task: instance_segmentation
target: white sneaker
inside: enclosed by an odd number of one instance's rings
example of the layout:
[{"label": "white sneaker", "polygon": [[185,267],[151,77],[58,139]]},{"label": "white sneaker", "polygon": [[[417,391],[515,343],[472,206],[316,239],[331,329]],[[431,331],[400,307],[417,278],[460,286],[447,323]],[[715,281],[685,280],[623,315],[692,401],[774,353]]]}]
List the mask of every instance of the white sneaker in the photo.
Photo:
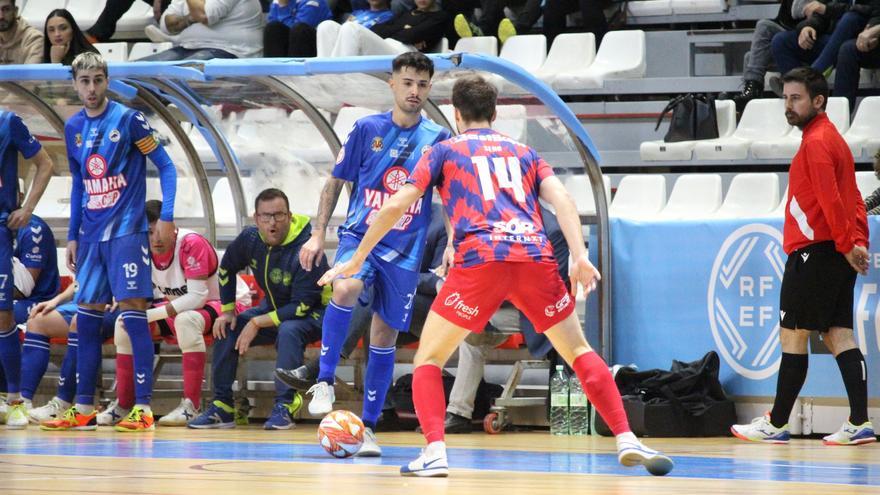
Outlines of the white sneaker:
[{"label": "white sneaker", "polygon": [[144,32],[148,39],[155,43],[172,42],[177,38],[167,33],[157,26],[151,24],[144,27]]},{"label": "white sneaker", "polygon": [[430,477],[448,477],[448,463],[446,453],[445,442],[440,442],[432,442],[423,450],[417,459],[400,468],[400,475],[405,476]]},{"label": "white sneaker", "polygon": [[32,423],[39,424],[44,421],[58,418],[60,414],[62,414],[73,405],[57,397],[53,397],[48,403],[40,407],[32,409],[28,412],[29,419]]},{"label": "white sneaker", "polygon": [[2,424],[6,422],[6,418],[8,411],[9,407],[7,402],[5,398],[1,398],[3,399],[0,399],[0,424]]},{"label": "white sneaker", "polygon": [[355,457],[380,457],[382,453],[381,449],[376,439],[375,434],[371,428],[365,428],[362,446],[355,455]]},{"label": "white sneaker", "polygon": [[199,410],[194,406],[190,399],[183,398],[178,406],[173,410],[159,419],[157,423],[161,426],[186,426],[188,422],[199,414]]},{"label": "white sneaker", "polygon": [[826,445],[858,445],[876,442],[877,440],[871,421],[868,421],[859,426],[854,425],[847,420],[836,433],[823,437],[823,443]]},{"label": "white sneaker", "polygon": [[775,427],[770,421],[770,415],[764,415],[764,416],[756,418],[749,424],[737,425],[732,425],[730,430],[733,435],[740,439],[748,441],[778,444],[785,444],[789,443],[790,435],[787,424],[779,428]]},{"label": "white sneaker", "polygon": [[30,401],[17,400],[12,402],[8,406],[8,410],[6,420],[6,428],[11,430],[16,429],[26,429],[28,422],[28,417],[27,412],[29,408]]},{"label": "white sneaker", "polygon": [[130,409],[126,409],[119,407],[117,400],[113,400],[105,410],[96,415],[96,419],[97,425],[104,426],[114,426],[130,414]]},{"label": "white sneaker", "polygon": [[312,397],[308,407],[310,415],[315,416],[322,416],[332,411],[332,406],[335,401],[335,393],[334,386],[324,382],[318,382],[310,388],[306,393]]},{"label": "white sneaker", "polygon": [[670,472],[673,468],[674,464],[670,458],[655,450],[648,448],[637,439],[634,434],[628,433],[617,436],[618,459],[621,464],[628,467],[639,465],[643,465],[650,474],[657,476],[662,476]]}]

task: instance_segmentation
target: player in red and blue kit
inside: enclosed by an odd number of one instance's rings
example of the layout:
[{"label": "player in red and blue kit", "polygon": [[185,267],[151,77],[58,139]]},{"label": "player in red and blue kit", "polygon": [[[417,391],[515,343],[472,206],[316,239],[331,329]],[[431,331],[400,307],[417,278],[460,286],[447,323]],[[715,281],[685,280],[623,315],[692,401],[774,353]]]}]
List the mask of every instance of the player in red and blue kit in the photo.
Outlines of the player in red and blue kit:
[{"label": "player in red and blue kit", "polygon": [[[20,396],[21,344],[13,313],[14,301],[14,287],[13,262],[15,233],[16,229],[23,229],[28,225],[33,211],[45,189],[52,172],[53,165],[49,156],[18,116],[12,112],[0,110],[0,366],[5,373],[7,398],[8,404],[0,403],[0,418],[5,420],[8,428],[23,428],[27,425],[26,407]],[[33,162],[37,168],[27,199],[19,207],[18,155]]]},{"label": "player in red and blue kit", "polygon": [[176,171],[173,163],[159,143],[143,114],[107,98],[107,64],[99,55],[90,52],[79,55],[72,64],[74,86],[85,107],[67,121],[65,128],[65,138],[72,181],[70,226],[68,233],[67,262],[71,272],[75,272],[79,288],[76,295],[78,336],[77,359],[77,397],[75,403],[61,418],[43,423],[41,427],[46,430],[95,429],[94,387],[101,360],[101,327],[105,305],[114,299],[119,303],[120,315],[131,340],[135,375],[135,405],[127,418],[116,425],[117,431],[145,431],[155,429],[150,404],[152,386],[153,346],[146,316],[147,302],[152,296],[150,256],[145,209],[146,179],[146,157],[158,167],[163,198],[162,212],[156,227],[163,239],[173,239],[174,229],[172,222],[176,183]]},{"label": "player in red and blue kit", "polygon": [[630,430],[619,393],[605,361],[591,349],[582,332],[571,295],[560,277],[540,214],[539,197],[553,206],[572,256],[571,284],[581,284],[588,292],[594,288],[600,275],[588,258],[575,205],[549,165],[530,148],[489,128],[495,117],[496,88],[477,75],[458,80],[453,89],[456,124],[462,134],[434,146],[419,162],[405,186],[383,205],[350,261],[327,272],[319,284],[358,273],[373,247],[411,205],[436,186],[450,220],[454,250],[454,264],[428,315],[414,362],[413,400],[428,446],[416,460],[401,468],[403,476],[448,476],[448,466],[444,436],[445,403],[441,368],[469,332],[480,332],[504,300],[510,300],[533,323],[536,331],[544,333],[577,375],[589,397],[617,438],[619,462],[627,466],[642,464],[653,474],[664,475],[673,468],[671,459],[641,444]]},{"label": "player in red and blue kit", "polygon": [[[421,110],[430,90],[433,65],[430,59],[418,52],[408,52],[393,59],[390,86],[395,100],[392,112],[371,116],[358,120],[341,150],[332,175],[321,194],[317,223],[311,238],[300,251],[301,265],[309,271],[322,254],[326,226],[344,182],[353,182],[353,187],[346,222],[340,227],[336,263],[347,261],[384,203],[405,184],[408,175],[424,152],[432,145],[449,137],[448,130],[421,117]],[[350,279],[333,283],[333,297],[324,316],[318,383],[308,391],[313,396],[308,408],[311,415],[320,416],[331,411],[335,396],[333,385],[336,368],[351,319],[353,306],[364,289],[372,287],[374,291],[369,356],[365,379],[363,417],[366,428],[365,441],[357,456],[381,456],[374,432],[393,374],[397,333],[408,331],[430,217],[431,196],[427,194],[422,200],[413,203],[378,245],[359,273]]]}]

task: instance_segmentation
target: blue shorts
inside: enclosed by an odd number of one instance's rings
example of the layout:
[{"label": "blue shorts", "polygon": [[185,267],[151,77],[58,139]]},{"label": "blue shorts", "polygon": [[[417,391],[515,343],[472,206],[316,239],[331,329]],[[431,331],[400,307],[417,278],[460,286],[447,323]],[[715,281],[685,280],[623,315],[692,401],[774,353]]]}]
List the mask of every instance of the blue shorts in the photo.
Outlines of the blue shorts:
[{"label": "blue shorts", "polygon": [[4,222],[0,226],[0,311],[12,311],[14,308],[14,278],[12,266],[12,259],[14,252],[14,244],[15,234],[8,228]]},{"label": "blue shorts", "polygon": [[15,323],[18,325],[24,324],[28,319],[30,310],[37,304],[46,300],[44,299],[18,299],[14,301],[13,311]]},{"label": "blue shorts", "polygon": [[[115,323],[121,310],[116,310],[111,312],[109,311],[105,312],[101,328],[102,332],[102,339],[106,341],[114,336]],[[57,306],[55,309],[66,322],[69,327],[72,320],[77,313],[78,308],[77,304],[72,302]]]},{"label": "blue shorts", "polygon": [[[364,282],[366,290],[373,287],[372,310],[380,316],[384,322],[396,330],[402,332],[408,332],[413,309],[413,300],[419,280],[419,273],[401,268],[393,263],[382,260],[370,252],[360,272],[353,277]],[[345,235],[340,237],[335,260],[336,264],[350,260],[360,241],[357,237]]]},{"label": "blue shorts", "polygon": [[78,247],[77,256],[77,270],[76,277],[79,288],[75,299],[78,304],[109,304],[114,297],[118,302],[136,298],[150,299],[153,295],[149,246],[147,232],[142,232],[98,242],[81,242]]}]

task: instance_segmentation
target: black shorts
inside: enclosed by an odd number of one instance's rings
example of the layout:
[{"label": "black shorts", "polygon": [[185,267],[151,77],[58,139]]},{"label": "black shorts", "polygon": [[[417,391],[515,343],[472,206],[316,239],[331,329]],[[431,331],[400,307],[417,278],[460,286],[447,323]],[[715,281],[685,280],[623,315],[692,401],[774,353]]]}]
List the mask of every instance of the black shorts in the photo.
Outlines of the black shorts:
[{"label": "black shorts", "polygon": [[810,330],[825,332],[832,327],[853,328],[853,315],[854,289],[857,273],[849,264],[843,254],[837,252],[832,241],[825,241],[809,245],[790,254],[787,260],[781,288],[780,305],[780,325],[784,328]]}]

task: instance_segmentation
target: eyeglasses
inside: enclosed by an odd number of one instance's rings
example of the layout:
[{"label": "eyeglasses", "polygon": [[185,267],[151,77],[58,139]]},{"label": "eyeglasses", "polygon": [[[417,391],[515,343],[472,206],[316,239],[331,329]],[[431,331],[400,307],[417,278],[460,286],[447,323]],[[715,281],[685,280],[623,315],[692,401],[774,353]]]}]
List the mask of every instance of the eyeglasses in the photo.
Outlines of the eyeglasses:
[{"label": "eyeglasses", "polygon": [[273,220],[279,223],[286,221],[289,217],[289,212],[277,212],[273,213],[257,213],[257,218],[260,222],[267,223]]}]

